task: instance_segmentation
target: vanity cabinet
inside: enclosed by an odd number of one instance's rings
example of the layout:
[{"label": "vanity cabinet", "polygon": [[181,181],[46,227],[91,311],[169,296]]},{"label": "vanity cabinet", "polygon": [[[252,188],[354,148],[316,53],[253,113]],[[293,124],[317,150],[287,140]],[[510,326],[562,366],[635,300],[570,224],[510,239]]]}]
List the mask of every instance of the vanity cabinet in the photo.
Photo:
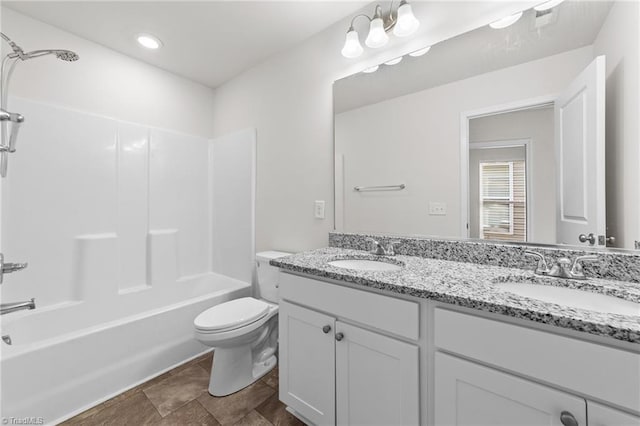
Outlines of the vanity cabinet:
[{"label": "vanity cabinet", "polygon": [[503,372],[449,355],[441,353],[435,353],[435,425],[479,426],[481,425],[494,426],[541,425],[562,426],[640,426],[640,417],[564,392]]},{"label": "vanity cabinet", "polygon": [[640,354],[530,328],[444,309],[436,308],[434,315],[435,368],[434,395],[435,425],[536,425],[540,424],[572,426],[596,425],[601,426],[640,426],[640,417],[582,397],[588,395],[635,412],[640,412]]},{"label": "vanity cabinet", "polygon": [[[586,425],[586,401],[581,398],[484,366],[442,353],[436,353],[435,358],[435,425],[477,426],[483,425],[492,426],[543,425],[562,426],[561,415],[565,416],[565,426]],[[572,418],[575,423],[569,423]]]},{"label": "vanity cabinet", "polygon": [[577,333],[498,315],[479,312],[425,299],[402,298],[282,272],[280,276],[279,352],[280,358],[280,399],[309,423],[320,425],[469,425],[640,426],[640,352],[633,346],[615,345]]},{"label": "vanity cabinet", "polygon": [[[388,302],[387,308],[396,313],[401,306],[415,312],[416,327],[418,319],[418,307],[415,303],[289,275],[281,274],[281,297],[279,316],[280,399],[300,415],[315,424],[362,425],[419,425],[420,400],[419,395],[419,346],[387,335],[382,331],[357,324],[357,320],[370,315],[380,317],[380,303]],[[342,315],[343,302],[366,298],[374,296],[372,305],[352,304],[353,315]],[[315,284],[321,284],[324,288],[317,288]],[[325,303],[331,299],[335,303]]]}]

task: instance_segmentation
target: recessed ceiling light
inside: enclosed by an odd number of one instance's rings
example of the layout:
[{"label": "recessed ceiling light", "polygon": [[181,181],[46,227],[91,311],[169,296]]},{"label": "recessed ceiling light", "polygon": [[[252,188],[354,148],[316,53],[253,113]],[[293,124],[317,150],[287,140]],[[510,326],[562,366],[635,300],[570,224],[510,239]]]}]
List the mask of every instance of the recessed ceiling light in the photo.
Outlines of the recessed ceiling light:
[{"label": "recessed ceiling light", "polygon": [[489,24],[490,27],[496,29],[500,29],[505,28],[513,24],[518,21],[523,14],[523,11],[507,16]]},{"label": "recessed ceiling light", "polygon": [[157,49],[162,46],[162,42],[156,37],[152,35],[148,34],[140,34],[136,36],[137,42],[142,46],[148,49]]},{"label": "recessed ceiling light", "polygon": [[534,10],[539,11],[545,11],[553,8],[563,2],[565,0],[550,0],[548,1],[543,3],[539,5],[534,7]]},{"label": "recessed ceiling light", "polygon": [[431,48],[431,46],[427,46],[427,47],[420,49],[411,53],[409,53],[409,56],[416,57],[422,56],[423,55],[427,53]]},{"label": "recessed ceiling light", "polygon": [[403,57],[402,56],[385,62],[386,65],[393,65],[397,64],[402,61]]},{"label": "recessed ceiling light", "polygon": [[375,66],[367,68],[362,71],[364,73],[372,73],[378,70],[379,66],[380,65],[375,65]]}]

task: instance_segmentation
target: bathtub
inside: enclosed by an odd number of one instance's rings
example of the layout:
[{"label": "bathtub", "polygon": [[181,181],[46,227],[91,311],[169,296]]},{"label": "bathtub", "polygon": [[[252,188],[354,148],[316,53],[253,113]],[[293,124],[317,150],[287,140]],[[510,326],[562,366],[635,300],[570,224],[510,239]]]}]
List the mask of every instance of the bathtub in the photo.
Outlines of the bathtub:
[{"label": "bathtub", "polygon": [[1,417],[14,424],[25,418],[30,418],[33,424],[56,424],[209,350],[193,338],[193,319],[205,309],[228,300],[250,295],[250,285],[240,281],[213,273],[178,279],[176,285],[154,290],[153,297],[148,297],[152,286],[142,286],[119,293],[116,303],[69,302],[2,316],[2,335],[10,334],[13,344],[0,343]]}]

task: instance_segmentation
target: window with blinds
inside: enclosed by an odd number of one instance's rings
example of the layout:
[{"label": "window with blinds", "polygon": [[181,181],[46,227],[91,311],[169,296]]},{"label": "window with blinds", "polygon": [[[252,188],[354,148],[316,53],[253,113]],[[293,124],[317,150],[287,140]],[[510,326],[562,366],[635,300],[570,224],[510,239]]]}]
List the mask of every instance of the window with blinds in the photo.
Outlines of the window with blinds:
[{"label": "window with blinds", "polygon": [[516,241],[526,241],[527,218],[526,213],[526,178],[525,161],[509,161],[505,162],[483,162],[479,163],[480,179],[480,238],[485,239]]}]

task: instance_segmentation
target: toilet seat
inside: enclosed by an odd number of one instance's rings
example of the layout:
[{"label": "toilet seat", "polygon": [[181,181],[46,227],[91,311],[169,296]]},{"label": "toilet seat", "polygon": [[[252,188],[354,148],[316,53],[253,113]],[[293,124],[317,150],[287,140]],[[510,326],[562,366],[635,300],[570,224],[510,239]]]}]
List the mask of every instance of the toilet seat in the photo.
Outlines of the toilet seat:
[{"label": "toilet seat", "polygon": [[271,305],[263,301],[250,297],[246,297],[222,303],[206,310],[196,317],[194,324],[197,330],[208,333],[220,333],[240,328],[260,320],[268,314],[270,309]]}]

